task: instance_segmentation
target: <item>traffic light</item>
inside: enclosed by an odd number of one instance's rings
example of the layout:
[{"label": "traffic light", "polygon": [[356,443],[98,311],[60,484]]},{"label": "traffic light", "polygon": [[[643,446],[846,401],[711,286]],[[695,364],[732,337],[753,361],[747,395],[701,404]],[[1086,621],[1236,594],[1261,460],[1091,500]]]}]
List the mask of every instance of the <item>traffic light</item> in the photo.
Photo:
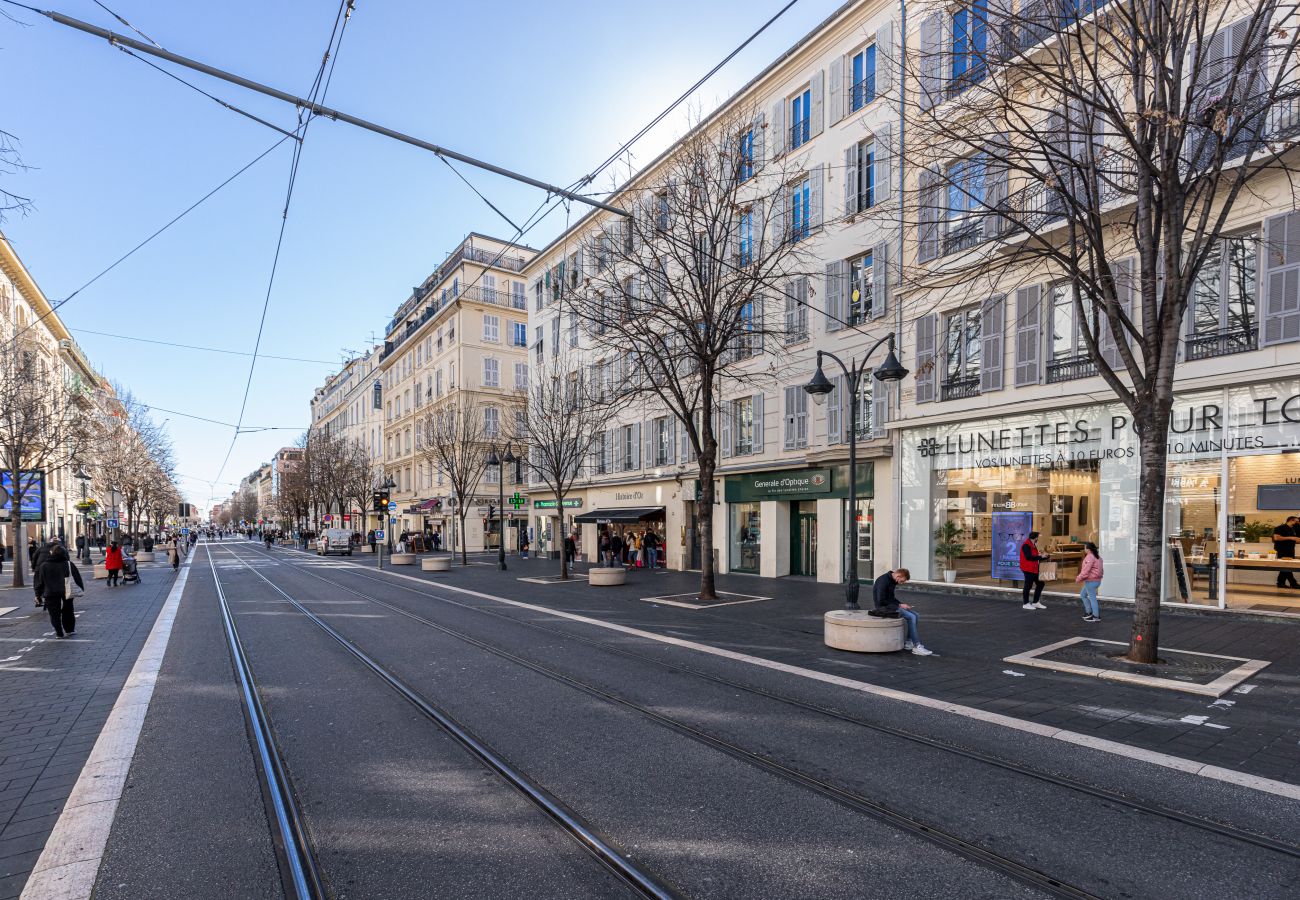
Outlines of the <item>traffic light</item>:
[{"label": "traffic light", "polygon": [[373,494],[374,511],[379,512],[386,512],[389,501],[389,494],[385,491],[378,491]]},{"label": "traffic light", "polygon": [[487,517],[490,522],[495,519],[495,505],[490,503],[488,507],[488,515]]}]

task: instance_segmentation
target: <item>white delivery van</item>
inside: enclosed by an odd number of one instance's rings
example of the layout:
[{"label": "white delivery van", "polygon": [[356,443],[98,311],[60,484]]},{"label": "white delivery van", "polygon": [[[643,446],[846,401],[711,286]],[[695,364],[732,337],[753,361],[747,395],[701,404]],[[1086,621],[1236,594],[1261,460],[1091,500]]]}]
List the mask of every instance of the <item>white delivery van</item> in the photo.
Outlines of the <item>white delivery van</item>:
[{"label": "white delivery van", "polygon": [[317,538],[316,551],[317,555],[327,555],[334,553],[350,556],[352,555],[352,547],[351,543],[352,531],[345,529],[331,528],[323,531]]}]

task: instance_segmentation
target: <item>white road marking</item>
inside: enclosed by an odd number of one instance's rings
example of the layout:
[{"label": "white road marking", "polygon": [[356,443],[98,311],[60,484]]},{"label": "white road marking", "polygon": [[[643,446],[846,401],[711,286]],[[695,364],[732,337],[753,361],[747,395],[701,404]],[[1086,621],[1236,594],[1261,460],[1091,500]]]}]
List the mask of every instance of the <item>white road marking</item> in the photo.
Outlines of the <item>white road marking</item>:
[{"label": "white road marking", "polygon": [[1255,689],[1256,685],[1242,685],[1244,686],[1237,687],[1234,691],[1234,693],[1247,694]]},{"label": "white road marking", "polygon": [[1008,669],[1001,672],[1004,674],[1016,677],[1026,677],[1026,673],[1019,672],[1012,670]]}]

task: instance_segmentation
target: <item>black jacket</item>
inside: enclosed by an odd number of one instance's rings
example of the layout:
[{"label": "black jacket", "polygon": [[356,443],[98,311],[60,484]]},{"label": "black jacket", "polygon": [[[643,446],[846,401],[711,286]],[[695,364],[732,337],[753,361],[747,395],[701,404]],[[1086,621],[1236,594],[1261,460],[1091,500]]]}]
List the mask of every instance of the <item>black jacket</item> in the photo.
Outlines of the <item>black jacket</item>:
[{"label": "black jacket", "polygon": [[70,570],[75,583],[84,589],[84,583],[76,565],[72,564],[66,552],[60,548],[57,552],[44,553],[40,563],[34,570],[34,584],[37,594],[47,599],[58,598],[65,598],[65,578]]},{"label": "black jacket", "polygon": [[873,588],[874,605],[876,609],[885,611],[896,612],[899,607],[899,602],[896,597],[896,591],[897,583],[894,578],[893,572],[889,570],[874,581]]}]

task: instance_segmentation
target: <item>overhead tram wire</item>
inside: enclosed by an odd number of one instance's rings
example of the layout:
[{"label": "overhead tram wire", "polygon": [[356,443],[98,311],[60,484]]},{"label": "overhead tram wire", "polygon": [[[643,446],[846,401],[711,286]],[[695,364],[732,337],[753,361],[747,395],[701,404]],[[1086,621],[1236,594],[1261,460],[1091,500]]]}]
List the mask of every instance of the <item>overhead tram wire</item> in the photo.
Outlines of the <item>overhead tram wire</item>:
[{"label": "overhead tram wire", "polygon": [[[253,356],[251,352],[221,348],[207,347],[120,334],[111,333],[76,327],[68,329],[74,332],[175,348],[240,356]],[[261,354],[261,358],[282,361],[297,362],[335,366],[335,361],[327,360]]]}]

